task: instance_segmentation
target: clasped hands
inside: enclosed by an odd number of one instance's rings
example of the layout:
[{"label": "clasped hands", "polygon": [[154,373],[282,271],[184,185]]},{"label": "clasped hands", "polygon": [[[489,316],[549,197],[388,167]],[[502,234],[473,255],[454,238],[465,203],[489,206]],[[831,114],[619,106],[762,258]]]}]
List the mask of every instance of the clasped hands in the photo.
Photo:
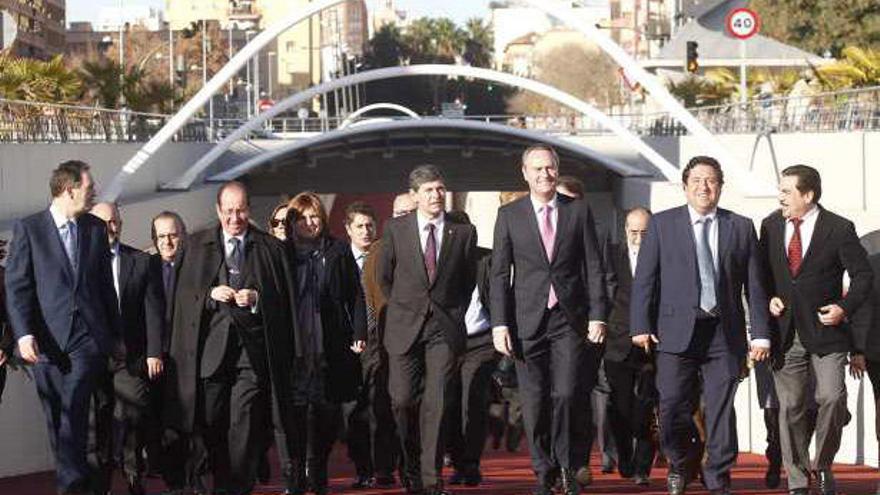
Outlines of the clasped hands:
[{"label": "clasped hands", "polygon": [[239,307],[245,308],[255,306],[258,298],[258,294],[256,290],[250,289],[242,289],[236,290],[226,285],[222,285],[212,288],[210,294],[210,298],[218,302],[227,303],[233,303]]}]

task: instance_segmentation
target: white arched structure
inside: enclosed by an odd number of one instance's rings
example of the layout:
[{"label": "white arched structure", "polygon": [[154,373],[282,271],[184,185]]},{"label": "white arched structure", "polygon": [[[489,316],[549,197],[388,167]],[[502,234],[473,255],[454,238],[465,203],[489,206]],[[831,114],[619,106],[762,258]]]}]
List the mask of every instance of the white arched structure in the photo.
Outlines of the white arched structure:
[{"label": "white arched structure", "polygon": [[349,0],[320,0],[301,9],[294,9],[290,16],[271,25],[255,37],[245,46],[216,74],[125,164],[105,190],[102,199],[108,201],[115,201],[122,192],[129,177],[135,173],[155,152],[178,132],[210,99],[230,79],[254,56],[263,48],[292,26],[327,8]]},{"label": "white arched structure", "polygon": [[612,131],[651,163],[658,168],[669,181],[678,182],[679,170],[628,129],[591,105],[570,94],[538,81],[488,69],[455,65],[430,65],[430,64],[383,68],[364,72],[329,81],[292,95],[278,102],[265,112],[257,115],[225,138],[201,158],[180,177],[164,185],[164,189],[188,189],[204,171],[234,143],[248,135],[251,131],[261,128],[264,122],[290,109],[299,107],[316,96],[339,88],[371,81],[402,77],[433,75],[466,77],[500,83],[537,93],[575,110],[593,119]]},{"label": "white arched structure", "polygon": [[416,112],[404,106],[391,103],[376,103],[368,105],[357,110],[345,118],[338,127],[340,129],[344,129],[350,125],[359,117],[374,110],[385,109],[397,111],[405,115],[417,120],[421,118]]},{"label": "white arched structure", "polygon": [[624,69],[631,78],[636,80],[643,87],[675,118],[684,125],[691,134],[699,139],[706,152],[718,158],[721,163],[728,165],[727,169],[747,193],[758,196],[776,196],[776,186],[768,181],[752,173],[747,169],[743,160],[738,159],[698,120],[677,100],[669,92],[664,85],[645,71],[632,56],[625,51],[608,36],[600,32],[594,21],[587,18],[575,9],[564,9],[557,3],[544,0],[524,0],[527,4],[555,18],[560,22],[582,33],[595,43]]},{"label": "white arched structure", "polygon": [[[254,157],[230,169],[210,177],[210,181],[223,181],[235,179],[275,159],[304,149],[334,141],[344,141],[359,135],[369,133],[403,131],[413,129],[456,129],[475,132],[492,132],[526,140],[535,140],[534,133],[527,130],[499,124],[469,121],[458,119],[421,119],[386,122],[382,122],[371,126],[342,128],[293,142]],[[563,149],[588,158],[592,161],[623,177],[631,178],[649,176],[647,172],[633,166],[600,154],[582,145],[549,135],[542,135],[539,140],[559,149]]]}]

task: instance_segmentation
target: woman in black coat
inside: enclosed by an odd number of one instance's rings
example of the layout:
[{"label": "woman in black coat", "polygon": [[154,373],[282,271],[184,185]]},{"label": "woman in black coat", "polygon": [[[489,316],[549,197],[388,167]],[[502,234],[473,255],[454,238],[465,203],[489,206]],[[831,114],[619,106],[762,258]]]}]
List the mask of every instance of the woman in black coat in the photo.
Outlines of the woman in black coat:
[{"label": "woman in black coat", "polygon": [[327,463],[330,452],[341,427],[341,403],[356,399],[361,380],[359,359],[355,352],[354,334],[365,335],[366,311],[359,272],[348,243],[332,238],[327,232],[327,214],[318,197],[309,191],[296,196],[289,202],[288,217],[292,234],[291,248],[295,259],[298,332],[303,348],[297,350],[294,384],[294,401],[298,411],[296,417],[307,417],[307,422],[300,421],[297,450],[286,459],[283,452],[281,460],[287,482],[287,493],[304,493],[306,488],[319,495],[327,492]]}]

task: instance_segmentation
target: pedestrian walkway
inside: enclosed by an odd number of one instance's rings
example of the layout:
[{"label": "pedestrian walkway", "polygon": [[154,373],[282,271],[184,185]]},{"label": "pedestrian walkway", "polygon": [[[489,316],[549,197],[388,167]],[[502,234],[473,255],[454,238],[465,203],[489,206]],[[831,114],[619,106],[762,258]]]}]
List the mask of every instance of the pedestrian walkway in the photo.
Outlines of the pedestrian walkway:
[{"label": "pedestrian walkway", "polygon": [[[533,478],[524,444],[521,452],[487,451],[483,464],[484,483],[477,487],[448,487],[463,495],[528,495],[533,487]],[[786,493],[784,486],[775,490],[765,488],[763,481],[766,466],[764,457],[752,454],[741,454],[734,472],[733,493],[740,495],[764,495]],[[585,494],[628,494],[665,495],[665,469],[652,470],[651,485],[647,487],[638,487],[629,480],[621,479],[615,474],[600,474],[598,468],[594,468],[594,483],[584,490]],[[874,495],[880,474],[876,469],[863,466],[835,465],[839,495]],[[364,495],[403,495],[402,488],[379,490],[352,490],[348,487],[352,480],[353,469],[345,456],[345,447],[335,449],[332,460],[330,493],[348,493]],[[0,495],[48,495],[54,493],[53,473],[39,473],[31,475],[0,479]],[[273,468],[273,479],[268,485],[259,485],[254,494],[281,494],[284,488],[277,477],[278,470]],[[162,483],[156,479],[149,479],[148,491],[151,495],[162,493]],[[706,491],[697,483],[688,486],[688,495],[706,495]],[[117,476],[114,493],[121,494],[127,493],[122,478]],[[600,462],[598,454],[594,454],[592,465],[597,467]]]}]

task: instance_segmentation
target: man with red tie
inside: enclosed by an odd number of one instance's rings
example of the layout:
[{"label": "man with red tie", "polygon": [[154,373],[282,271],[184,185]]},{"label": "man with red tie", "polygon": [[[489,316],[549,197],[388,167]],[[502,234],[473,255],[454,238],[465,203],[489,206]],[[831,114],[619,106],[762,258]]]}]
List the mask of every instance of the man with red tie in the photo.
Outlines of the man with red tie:
[{"label": "man with red tie", "polygon": [[[853,348],[853,337],[848,320],[868,298],[872,284],[872,271],[852,222],[825,209],[818,202],[822,193],[819,171],[805,165],[794,165],[783,170],[779,186],[780,209],[764,219],[761,229],[760,254],[770,269],[767,291],[770,296],[769,309],[778,324],[774,346],[774,379],[780,403],[780,439],[790,495],[805,495],[809,493],[810,471],[818,472],[818,490],[824,495],[836,493],[831,467],[840,443],[842,429],[848,420],[844,367]],[[816,456],[811,466],[809,453],[810,431],[807,416],[809,377],[812,373],[816,377],[815,399],[819,409],[816,421]],[[847,294],[843,293],[842,281],[844,271],[848,272],[851,282]],[[855,359],[852,366],[863,367],[864,360]]]}]

